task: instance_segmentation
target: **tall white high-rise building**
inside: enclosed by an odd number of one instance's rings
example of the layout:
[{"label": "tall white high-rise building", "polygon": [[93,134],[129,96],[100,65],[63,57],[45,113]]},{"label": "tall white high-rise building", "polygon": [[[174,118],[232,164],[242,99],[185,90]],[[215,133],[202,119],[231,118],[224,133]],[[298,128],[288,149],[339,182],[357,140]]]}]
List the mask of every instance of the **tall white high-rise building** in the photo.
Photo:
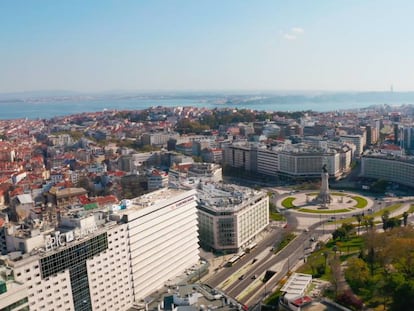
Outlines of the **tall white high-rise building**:
[{"label": "tall white high-rise building", "polygon": [[15,283],[22,287],[21,296],[16,296],[11,286],[0,297],[8,304],[18,302],[32,310],[66,311],[113,310],[128,310],[135,302],[139,302],[150,294],[164,286],[167,281],[181,274],[199,262],[198,228],[195,190],[178,190],[162,189],[112,207],[112,212],[104,211],[74,211],[67,215],[62,216],[59,230],[45,230],[40,224],[38,228],[10,224],[7,236],[8,254],[1,258],[1,262],[5,262]]},{"label": "tall white high-rise building", "polygon": [[195,199],[196,191],[192,190],[162,189],[134,199],[131,201],[127,209],[118,211],[122,221],[127,224],[128,231],[132,278],[135,300],[140,301],[148,295],[161,287],[169,280],[182,273],[199,261],[198,228],[196,203]]}]

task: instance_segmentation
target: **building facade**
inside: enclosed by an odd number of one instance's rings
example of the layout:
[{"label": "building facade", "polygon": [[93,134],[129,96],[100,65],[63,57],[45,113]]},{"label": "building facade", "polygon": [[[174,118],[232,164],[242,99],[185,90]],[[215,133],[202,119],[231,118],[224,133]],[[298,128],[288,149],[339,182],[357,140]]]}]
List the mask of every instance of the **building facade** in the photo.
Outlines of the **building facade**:
[{"label": "building facade", "polygon": [[199,222],[200,244],[207,249],[217,251],[239,251],[249,244],[269,223],[269,199],[266,193],[246,188],[230,185],[222,185],[210,183],[201,183],[198,191],[198,212]]},{"label": "building facade", "polygon": [[129,238],[129,254],[134,295],[134,301],[141,301],[151,293],[160,288],[169,280],[180,274],[199,261],[197,213],[195,197],[195,190],[188,190],[161,189],[134,199],[126,209],[116,212],[126,224]]},{"label": "building facade", "polygon": [[412,187],[414,187],[414,158],[410,157],[403,157],[370,152],[371,154],[368,153],[361,158],[361,176],[369,178],[382,179],[398,183]]},{"label": "building facade", "polygon": [[39,221],[37,230],[19,225],[10,225],[11,231],[7,233],[8,254],[3,257],[4,265],[10,268],[12,278],[16,284],[23,286],[22,295],[18,295],[11,290],[5,295],[0,295],[8,305],[21,302],[22,310],[76,311],[97,310],[127,310],[136,302],[140,302],[146,297],[163,286],[169,280],[179,275],[199,262],[197,213],[195,195],[195,190],[174,190],[162,189],[130,201],[125,199],[119,205],[115,204],[108,208],[91,212],[73,210],[67,215],[62,216],[58,230],[51,229],[45,230]]}]

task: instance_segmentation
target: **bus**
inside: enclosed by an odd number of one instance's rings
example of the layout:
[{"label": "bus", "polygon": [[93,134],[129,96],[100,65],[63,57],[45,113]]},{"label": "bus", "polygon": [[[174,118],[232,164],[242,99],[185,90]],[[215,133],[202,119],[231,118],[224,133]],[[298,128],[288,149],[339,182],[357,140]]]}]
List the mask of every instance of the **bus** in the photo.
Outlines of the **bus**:
[{"label": "bus", "polygon": [[257,243],[253,242],[255,243],[252,243],[246,247],[245,251],[248,253],[257,246]]},{"label": "bus", "polygon": [[230,267],[234,265],[240,258],[240,256],[238,255],[234,255],[236,256],[231,257],[229,261],[226,264],[227,267]]}]

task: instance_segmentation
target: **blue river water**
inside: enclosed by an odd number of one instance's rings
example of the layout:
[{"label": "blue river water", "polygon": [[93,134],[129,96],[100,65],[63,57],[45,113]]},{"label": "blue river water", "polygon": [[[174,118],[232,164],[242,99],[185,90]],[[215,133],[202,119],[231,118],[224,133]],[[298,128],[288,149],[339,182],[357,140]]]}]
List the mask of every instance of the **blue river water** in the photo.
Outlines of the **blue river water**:
[{"label": "blue river water", "polygon": [[357,102],[352,101],[330,102],[307,101],[291,102],[280,102],[264,101],[244,102],[237,104],[218,104],[214,101],[195,99],[179,99],[175,98],[169,99],[145,99],[135,98],[133,99],[71,100],[41,101],[22,102],[22,101],[0,102],[0,119],[19,119],[23,118],[34,119],[49,119],[56,116],[61,116],[81,113],[86,112],[93,112],[107,110],[139,110],[157,106],[173,107],[182,106],[187,106],[211,108],[223,108],[227,107],[234,108],[244,108],[262,111],[303,111],[310,110],[322,112],[327,111],[333,111],[341,109],[355,109],[367,107],[377,103]]}]

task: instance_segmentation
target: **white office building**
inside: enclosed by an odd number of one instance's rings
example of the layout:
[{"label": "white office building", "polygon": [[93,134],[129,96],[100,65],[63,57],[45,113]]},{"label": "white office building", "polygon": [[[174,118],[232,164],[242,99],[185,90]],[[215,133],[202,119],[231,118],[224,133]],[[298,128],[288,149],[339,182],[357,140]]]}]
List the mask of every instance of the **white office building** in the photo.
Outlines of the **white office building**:
[{"label": "white office building", "polygon": [[[79,228],[63,233],[56,231],[44,235],[44,247],[33,250],[29,253],[23,254],[19,252],[10,253],[6,261],[8,266],[13,270],[14,281],[24,285],[27,292],[29,310],[63,310],[67,311],[76,310],[125,310],[132,305],[133,295],[127,233],[127,225],[119,225],[114,222],[110,222],[99,229],[95,226],[87,228]],[[28,234],[23,230],[20,234]]]},{"label": "white office building", "polygon": [[140,301],[151,293],[160,288],[169,280],[182,273],[199,261],[198,229],[195,190],[161,189],[132,200],[125,210],[117,211],[118,215],[127,226],[128,230],[132,278],[135,301]]},{"label": "white office building", "polygon": [[197,213],[195,195],[195,190],[175,190],[163,189],[132,200],[123,200],[122,204],[112,206],[112,211],[73,211],[63,216],[58,231],[46,228],[37,222],[38,228],[10,224],[11,231],[7,233],[8,254],[3,257],[0,262],[9,268],[14,283],[22,287],[21,294],[17,295],[13,286],[0,296],[2,300],[1,306],[9,306],[15,302],[32,310],[60,311],[119,310],[128,310],[135,302],[139,302],[152,293],[164,286],[167,281],[181,274],[199,262]]},{"label": "white office building", "polygon": [[398,183],[411,187],[414,187],[414,157],[408,156],[398,156],[376,152],[367,151],[361,158],[361,176],[366,178],[381,179]]}]

